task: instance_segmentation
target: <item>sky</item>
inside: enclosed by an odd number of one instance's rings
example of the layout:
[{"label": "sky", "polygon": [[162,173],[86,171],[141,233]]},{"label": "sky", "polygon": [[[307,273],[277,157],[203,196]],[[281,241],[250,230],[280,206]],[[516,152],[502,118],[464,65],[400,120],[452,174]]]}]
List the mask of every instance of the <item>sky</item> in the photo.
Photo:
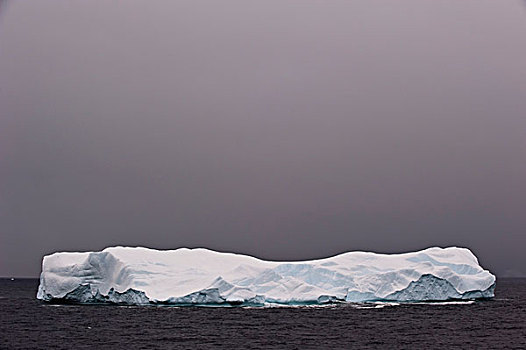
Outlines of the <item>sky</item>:
[{"label": "sky", "polygon": [[141,246],[163,249],[198,247],[248,254],[271,260],[313,259],[355,250],[394,253],[418,250],[431,246],[459,246],[471,248],[483,266],[499,276],[526,276],[526,7],[524,2],[484,0],[359,0],[95,1],[6,1],[0,5],[0,276],[39,276],[42,256],[58,251],[89,251],[116,245]]}]

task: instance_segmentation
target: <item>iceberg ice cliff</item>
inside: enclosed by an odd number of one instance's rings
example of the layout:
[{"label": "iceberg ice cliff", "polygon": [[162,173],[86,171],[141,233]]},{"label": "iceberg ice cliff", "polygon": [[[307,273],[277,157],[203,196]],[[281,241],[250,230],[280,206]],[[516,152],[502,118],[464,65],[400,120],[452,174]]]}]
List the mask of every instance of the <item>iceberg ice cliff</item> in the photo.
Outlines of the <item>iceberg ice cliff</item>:
[{"label": "iceberg ice cliff", "polygon": [[37,298],[45,301],[83,303],[110,303],[140,305],[151,304],[190,305],[214,305],[221,306],[242,305],[263,306],[271,304],[301,305],[341,302],[396,301],[408,302],[490,298],[494,296],[495,276],[480,266],[477,259],[469,249],[453,247],[445,248],[430,248],[416,252],[390,255],[365,252],[350,252],[319,260],[288,262],[271,262],[240,254],[224,253],[200,248],[192,249],[183,248],[165,251],[136,247],[109,247],[100,252],[66,253],[55,253],[44,257]]}]

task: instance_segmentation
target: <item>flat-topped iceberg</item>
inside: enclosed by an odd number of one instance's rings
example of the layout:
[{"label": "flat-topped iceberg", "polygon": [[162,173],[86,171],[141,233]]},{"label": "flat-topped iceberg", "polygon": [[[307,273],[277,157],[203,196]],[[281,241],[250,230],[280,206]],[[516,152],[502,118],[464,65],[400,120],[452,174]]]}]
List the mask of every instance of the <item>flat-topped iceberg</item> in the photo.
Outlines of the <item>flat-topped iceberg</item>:
[{"label": "flat-topped iceberg", "polygon": [[350,252],[319,260],[286,262],[265,261],[246,255],[217,252],[203,248],[193,249],[183,248],[165,251],[136,247],[109,247],[100,252],[66,253],[55,253],[44,257],[37,299],[56,302],[93,303],[195,305],[215,305],[219,306],[242,305],[263,306],[271,304],[301,305],[340,302],[395,301],[408,302],[490,298],[494,296],[495,276],[480,266],[477,259],[469,249],[453,247],[445,248],[430,248],[417,252],[398,254],[380,254],[365,252]]}]

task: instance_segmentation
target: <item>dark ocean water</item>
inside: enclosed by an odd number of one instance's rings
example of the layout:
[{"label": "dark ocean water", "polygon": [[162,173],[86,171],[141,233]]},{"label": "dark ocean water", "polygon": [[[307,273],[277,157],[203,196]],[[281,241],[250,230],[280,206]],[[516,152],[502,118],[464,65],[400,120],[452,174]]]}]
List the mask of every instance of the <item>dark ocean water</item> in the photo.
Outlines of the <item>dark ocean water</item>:
[{"label": "dark ocean water", "polygon": [[0,279],[0,348],[5,349],[165,349],[248,348],[309,349],[330,348],[335,349],[358,348],[423,348],[434,349],[463,348],[494,349],[507,348],[526,349],[526,279],[498,279],[495,300],[465,304],[436,304],[387,306],[383,305],[318,307],[288,308],[202,308],[148,307],[57,305],[46,304],[35,299],[38,279],[14,280]]}]

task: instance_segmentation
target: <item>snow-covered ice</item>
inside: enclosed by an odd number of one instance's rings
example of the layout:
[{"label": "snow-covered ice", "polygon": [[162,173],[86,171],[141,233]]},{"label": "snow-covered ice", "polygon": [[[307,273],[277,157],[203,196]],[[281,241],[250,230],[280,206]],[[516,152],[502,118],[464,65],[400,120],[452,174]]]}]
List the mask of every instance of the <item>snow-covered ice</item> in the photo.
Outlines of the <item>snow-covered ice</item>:
[{"label": "snow-covered ice", "polygon": [[162,251],[138,247],[109,247],[100,252],[56,253],[44,257],[37,298],[46,301],[89,303],[204,305],[226,306],[235,305],[260,306],[281,304],[290,305],[303,305],[348,302],[388,301],[401,302],[468,300],[494,297],[495,276],[480,266],[477,259],[469,249],[456,247],[442,248],[435,247],[416,252],[397,254],[380,254],[356,251],[318,260],[287,262],[266,261],[245,255],[219,252],[201,248],[193,249],[184,248]]}]

